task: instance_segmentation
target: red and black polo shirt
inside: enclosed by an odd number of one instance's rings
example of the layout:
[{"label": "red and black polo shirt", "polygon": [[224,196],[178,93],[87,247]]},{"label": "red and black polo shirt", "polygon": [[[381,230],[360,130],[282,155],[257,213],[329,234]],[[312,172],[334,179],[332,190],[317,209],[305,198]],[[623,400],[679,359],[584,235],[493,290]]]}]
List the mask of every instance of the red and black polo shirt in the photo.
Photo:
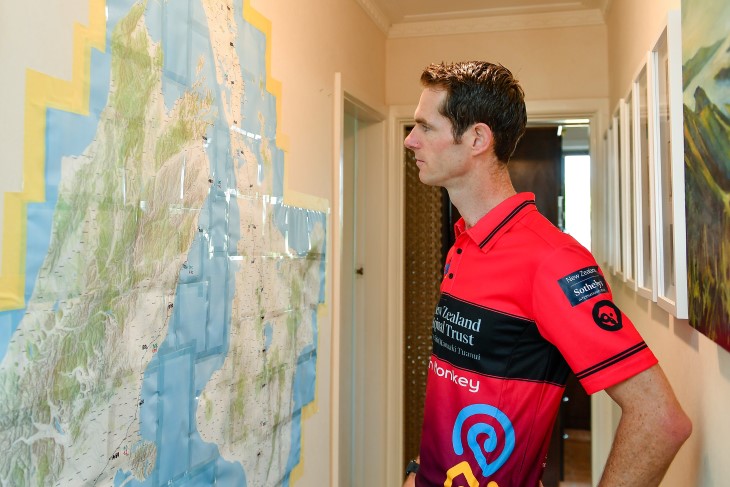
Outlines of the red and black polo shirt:
[{"label": "red and black polo shirt", "polygon": [[610,387],[658,363],[628,318],[613,304],[611,292],[593,256],[570,236],[557,229],[536,210],[533,193],[520,193],[499,204],[473,227],[466,229],[463,219],[455,224],[456,240],[447,257],[440,298],[433,320],[433,352],[429,364],[419,469],[416,486],[463,485],[497,487],[536,486],[543,473],[549,439],[570,368],[574,371],[588,394]]}]

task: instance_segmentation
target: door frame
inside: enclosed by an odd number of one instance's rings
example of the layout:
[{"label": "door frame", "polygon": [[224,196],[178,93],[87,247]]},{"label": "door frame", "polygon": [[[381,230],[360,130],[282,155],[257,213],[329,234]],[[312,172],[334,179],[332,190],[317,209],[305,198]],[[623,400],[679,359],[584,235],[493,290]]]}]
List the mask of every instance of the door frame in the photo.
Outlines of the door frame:
[{"label": "door frame", "polygon": [[[341,275],[343,267],[343,217],[344,189],[343,171],[345,160],[344,124],[346,112],[355,112],[358,120],[368,122],[368,162],[372,163],[363,176],[360,188],[371,195],[382,195],[377,204],[369,205],[367,213],[362,216],[372,225],[374,219],[385,219],[388,200],[384,190],[387,173],[387,119],[382,110],[363,102],[346,90],[340,72],[334,74],[333,111],[333,145],[332,200],[329,228],[331,248],[331,315],[332,325],[330,341],[330,375],[329,379],[330,435],[330,485],[339,485],[343,459],[341,453],[340,435],[343,420],[340,416],[340,402],[343,358],[340,347],[342,336],[342,314],[343,284]],[[366,264],[368,276],[386,276],[388,262],[383,257],[377,261],[372,257],[385,255],[387,241],[385,224],[382,229],[367,235],[363,248],[368,260]],[[385,311],[380,311],[375,307],[371,307],[369,317],[372,326],[384,332],[388,325]],[[386,303],[391,284],[387,281],[367,292],[371,295],[376,294],[379,302]],[[379,451],[378,465],[383,465],[391,454],[389,445],[385,444]],[[376,354],[378,349],[385,349],[385,339],[375,347],[371,341],[364,345],[366,354]],[[381,428],[385,418],[369,418],[376,423],[373,428]],[[373,392],[365,399],[370,401],[377,400],[377,394]],[[389,364],[383,360],[382,370],[388,371]],[[385,377],[377,377],[381,380],[385,383]]]}]

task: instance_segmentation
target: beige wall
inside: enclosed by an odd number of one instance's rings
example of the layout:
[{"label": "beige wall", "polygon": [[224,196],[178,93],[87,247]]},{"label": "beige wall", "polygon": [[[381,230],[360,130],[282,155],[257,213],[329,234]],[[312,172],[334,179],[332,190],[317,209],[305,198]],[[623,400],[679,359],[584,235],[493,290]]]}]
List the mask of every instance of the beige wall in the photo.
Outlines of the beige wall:
[{"label": "beige wall", "polygon": [[[0,18],[0,31],[2,35],[0,45],[0,59],[2,63],[2,76],[0,80],[0,145],[3,149],[0,164],[2,175],[0,179],[0,196],[7,191],[20,191],[22,182],[21,162],[23,155],[23,134],[25,91],[25,68],[39,70],[62,79],[70,79],[72,72],[72,26],[74,22],[88,23],[88,2],[79,1],[67,6],[65,1],[53,0],[42,5],[29,2],[3,2]],[[54,42],[48,43],[36,32],[45,32]],[[0,233],[4,202],[0,197]],[[2,238],[0,238],[0,252],[2,249]]]},{"label": "beige wall", "polygon": [[[616,302],[635,323],[649,345],[657,355],[681,403],[693,421],[694,432],[669,469],[662,486],[671,487],[726,485],[730,476],[730,465],[726,453],[730,429],[727,407],[730,403],[730,354],[690,326],[687,320],[678,320],[651,302],[637,295],[617,279],[612,279],[610,284],[614,291]],[[625,94],[636,70],[662,30],[668,10],[680,8],[680,0],[656,0],[652,1],[614,0],[607,17],[611,107],[615,107],[618,99]],[[612,419],[614,427],[619,416],[615,410]],[[608,401],[603,395],[599,400]]]},{"label": "beige wall", "polygon": [[610,7],[606,15],[606,22],[608,30],[608,60],[610,91],[610,108],[612,112],[616,108],[619,99],[627,94],[630,84],[638,69],[644,62],[647,51],[652,48],[666,24],[666,14],[669,9],[680,9],[680,0],[661,0],[639,1],[614,0],[610,3]]},{"label": "beige wall", "polygon": [[[730,477],[730,464],[727,460],[727,440],[730,434],[730,424],[727,407],[730,403],[730,354],[691,327],[686,320],[677,320],[655,304],[637,295],[618,279],[610,279],[609,283],[614,293],[616,303],[633,321],[650,347],[657,356],[680,402],[693,421],[693,433],[675,459],[662,483],[662,487],[683,487],[687,486],[710,487],[725,485]],[[615,410],[611,419],[615,428],[619,415]],[[610,442],[610,438],[605,438],[604,443]]]},{"label": "beige wall", "polygon": [[285,0],[253,0],[251,5],[272,22],[272,44],[271,48],[272,76],[282,82],[282,112],[279,121],[281,131],[287,135],[290,143],[286,161],[292,189],[331,199],[332,193],[332,174],[334,79],[335,72],[341,72],[343,89],[372,108],[384,113],[385,97],[385,34],[379,30],[355,1],[319,0],[312,2],[293,2]]},{"label": "beige wall", "polygon": [[330,474],[339,475],[338,469],[332,470],[331,458],[338,453],[331,443],[331,421],[334,416],[332,396],[338,389],[330,382],[339,380],[332,361],[333,326],[338,326],[336,315],[339,308],[333,301],[340,298],[332,286],[339,281],[333,276],[339,267],[333,262],[338,256],[339,241],[333,241],[337,215],[335,187],[337,175],[334,169],[335,133],[335,104],[339,95],[336,91],[335,72],[341,73],[341,89],[378,112],[385,114],[385,34],[378,29],[355,0],[315,0],[311,2],[293,2],[289,0],[252,0],[251,5],[271,21],[271,75],[282,84],[281,112],[278,121],[280,130],[288,139],[285,190],[325,198],[330,204],[331,212],[328,241],[327,284],[327,318],[320,328],[318,356],[316,412],[303,422],[303,476],[295,485],[309,486],[330,485]]},{"label": "beige wall", "polygon": [[606,30],[604,26],[587,26],[484,33],[389,39],[387,43],[386,95],[388,104],[395,105],[416,104],[421,91],[419,79],[423,67],[432,62],[448,62],[475,59],[501,63],[512,71],[525,89],[527,101],[557,99],[599,98],[608,96],[608,75],[606,59]]}]

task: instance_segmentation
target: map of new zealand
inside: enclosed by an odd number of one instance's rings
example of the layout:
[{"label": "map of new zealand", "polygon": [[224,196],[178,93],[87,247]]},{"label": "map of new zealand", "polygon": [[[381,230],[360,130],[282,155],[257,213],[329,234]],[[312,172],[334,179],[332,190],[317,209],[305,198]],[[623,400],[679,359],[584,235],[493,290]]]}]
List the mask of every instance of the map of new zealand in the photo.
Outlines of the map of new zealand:
[{"label": "map of new zealand", "polygon": [[303,408],[315,400],[318,313],[324,301],[327,210],[288,206],[283,199],[284,152],[277,129],[277,85],[269,75],[266,21],[243,0],[169,0],[165,1],[91,0],[85,51],[86,75],[80,88],[87,110],[65,108],[63,95],[54,98],[54,83],[35,86],[29,78],[26,104],[40,109],[26,114],[41,136],[25,138],[38,160],[26,155],[24,193],[7,194],[3,238],[3,274],[0,287],[0,485],[288,486],[301,460],[301,425]]}]

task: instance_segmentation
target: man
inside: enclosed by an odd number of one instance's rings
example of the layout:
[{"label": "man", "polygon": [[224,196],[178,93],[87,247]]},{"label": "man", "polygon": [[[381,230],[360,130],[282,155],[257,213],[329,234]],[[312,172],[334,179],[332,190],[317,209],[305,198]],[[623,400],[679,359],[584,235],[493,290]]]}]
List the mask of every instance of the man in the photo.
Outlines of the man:
[{"label": "man", "polygon": [[691,431],[691,423],[681,408],[655,358],[629,320],[613,303],[611,292],[592,255],[571,237],[559,231],[536,211],[533,193],[515,193],[506,165],[526,127],[526,114],[523,91],[509,70],[500,65],[482,62],[429,65],[420,77],[424,87],[415,115],[415,126],[403,144],[414,152],[422,183],[444,187],[462,217],[455,226],[456,240],[447,256],[440,298],[433,321],[433,352],[429,364],[420,455],[408,466],[405,486],[453,486],[522,487],[539,485],[545,464],[548,442],[570,368],[589,394],[604,389],[623,411],[600,486],[657,486],[676,453]]}]

